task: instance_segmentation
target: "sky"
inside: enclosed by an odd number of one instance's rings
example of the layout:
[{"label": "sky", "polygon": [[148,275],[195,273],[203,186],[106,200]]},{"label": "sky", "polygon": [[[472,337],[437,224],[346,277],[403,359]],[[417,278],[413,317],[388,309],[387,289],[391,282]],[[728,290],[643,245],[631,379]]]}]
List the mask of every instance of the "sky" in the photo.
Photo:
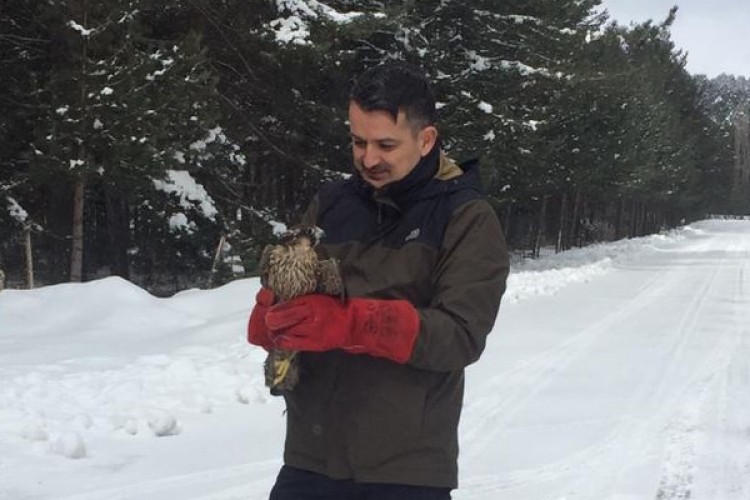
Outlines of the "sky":
[{"label": "sky", "polygon": [[[593,500],[696,499],[747,500],[750,496],[750,257],[750,221],[713,220],[646,237],[589,246],[526,262],[515,259],[500,312],[481,359],[467,369],[465,402],[460,427],[459,489],[453,493],[454,500]],[[0,290],[0,500],[265,500],[280,466],[284,436],[284,404],[263,386],[264,351],[245,342],[246,319],[260,285],[257,278],[241,279],[212,290],[189,290],[161,299],[120,278],[111,277],[86,283],[69,283],[28,290]]]},{"label": "sky", "polygon": [[694,74],[704,74],[712,78],[722,73],[750,77],[750,1],[746,0],[603,0],[602,4],[619,24],[629,25],[631,21],[641,22],[650,19],[660,22],[666,18],[671,7],[677,4],[679,8],[676,20],[671,30],[673,40],[677,46],[688,52],[687,70]]}]

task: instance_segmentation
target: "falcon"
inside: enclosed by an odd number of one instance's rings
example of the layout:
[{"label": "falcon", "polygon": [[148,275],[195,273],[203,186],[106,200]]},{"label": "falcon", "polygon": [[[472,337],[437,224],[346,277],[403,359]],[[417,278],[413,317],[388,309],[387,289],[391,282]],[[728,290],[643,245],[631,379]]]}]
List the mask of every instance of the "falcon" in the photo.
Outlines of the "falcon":
[{"label": "falcon", "polygon": [[[344,296],[344,286],[337,259],[321,259],[315,249],[323,234],[322,229],[311,225],[298,225],[286,231],[280,236],[278,244],[265,246],[259,262],[261,284],[274,293],[276,304],[302,295],[320,293],[338,296],[343,300]],[[289,351],[281,349],[271,349],[264,364],[265,382],[273,394],[292,390],[299,380],[300,374],[299,362],[296,351]]]}]

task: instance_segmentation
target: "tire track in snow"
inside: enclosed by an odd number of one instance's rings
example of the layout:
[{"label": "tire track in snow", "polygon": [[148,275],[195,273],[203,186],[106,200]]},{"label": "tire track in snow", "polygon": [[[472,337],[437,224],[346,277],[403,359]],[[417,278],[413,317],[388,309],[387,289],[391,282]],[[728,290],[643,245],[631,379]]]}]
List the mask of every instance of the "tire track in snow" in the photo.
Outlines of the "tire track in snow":
[{"label": "tire track in snow", "polygon": [[731,364],[722,380],[721,390],[718,398],[713,426],[718,432],[718,438],[710,450],[712,454],[708,464],[721,470],[712,477],[707,489],[707,497],[731,500],[745,500],[750,498],[750,394],[747,389],[750,384],[750,290],[750,251],[745,251],[745,258],[737,280],[737,291],[734,298],[736,303],[744,305],[741,309],[735,308],[736,315],[734,320],[739,332],[738,346],[734,353]]},{"label": "tire track in snow", "polygon": [[[727,257],[711,266],[711,273],[703,279],[685,307],[685,312],[674,329],[670,329],[660,347],[661,351],[669,355],[665,365],[654,363],[631,397],[629,406],[606,440],[595,447],[596,453],[591,454],[585,464],[577,465],[582,474],[565,488],[566,499],[603,497],[620,483],[629,466],[647,461],[661,443],[653,437],[663,435],[665,428],[680,429],[680,460],[671,462],[670,471],[682,480],[693,476],[690,471],[691,457],[697,446],[698,435],[683,431],[694,428],[694,423],[705,402],[709,382],[715,375],[717,366],[725,366],[729,348],[724,339],[712,347],[696,370],[686,373],[686,368],[691,368],[690,352],[698,338],[707,333],[701,327],[715,296],[720,275],[725,272]],[[718,238],[700,249],[703,253],[723,248],[722,239]],[[676,269],[672,272],[690,278],[690,273]],[[679,421],[673,420],[675,412],[681,415]],[[684,498],[679,496],[663,498]],[[683,286],[688,283],[677,283]]]},{"label": "tire track in snow", "polygon": [[175,498],[182,500],[257,500],[267,497],[269,488],[281,465],[280,459],[265,461],[224,468],[165,477],[135,484],[102,489],[61,497],[57,500],[161,500]]},{"label": "tire track in snow", "polygon": [[[613,469],[621,464],[620,460],[615,461],[612,456],[612,449],[629,449],[639,433],[636,428],[645,426],[643,421],[632,416],[639,414],[637,410],[649,392],[653,391],[653,382],[658,376],[645,377],[639,387],[631,398],[630,408],[607,436],[597,443],[568,456],[563,459],[538,468],[515,471],[501,475],[492,475],[470,478],[467,490],[472,490],[465,498],[483,497],[488,493],[500,491],[511,487],[538,482],[547,482],[562,479],[569,476],[580,478],[574,480],[561,488],[561,497],[570,500],[577,498],[597,498],[597,495],[587,496],[593,490],[599,490],[602,483],[612,480]],[[606,328],[632,314],[638,314],[642,308],[651,305],[651,300],[680,285],[678,273],[662,270],[653,277],[620,313],[605,317],[603,321],[584,331],[598,330],[599,325]],[[704,282],[701,293],[696,294],[688,308],[692,318],[700,309],[699,305],[714,282],[715,272],[710,279]],[[676,334],[670,337],[674,341],[678,341],[680,336]]]},{"label": "tire track in snow", "polygon": [[[529,359],[520,362],[511,370],[498,374],[485,383],[478,392],[489,396],[475,399],[473,403],[465,408],[464,418],[476,423],[462,434],[463,447],[469,461],[481,456],[486,450],[506,429],[508,423],[518,411],[554,380],[553,374],[567,366],[586,350],[599,336],[624,318],[636,313],[651,304],[652,299],[665,291],[671,285],[670,280],[664,280],[665,272],[661,270],[649,280],[625,306],[607,315],[590,327],[564,342]],[[508,394],[503,398],[498,398],[497,394]],[[475,416],[484,415],[481,419]],[[534,474],[541,472],[535,469]]]},{"label": "tire track in snow", "polygon": [[738,329],[739,341],[730,368],[725,377],[720,400],[717,406],[720,410],[717,414],[717,427],[722,430],[721,437],[713,449],[714,455],[720,462],[721,472],[711,485],[709,494],[711,498],[725,498],[729,500],[744,500],[750,498],[750,394],[747,389],[750,385],[750,249],[745,249],[743,264],[739,273],[734,301],[744,307],[735,308],[735,323]]},{"label": "tire track in snow", "polygon": [[[712,428],[718,437],[709,450],[711,459],[706,460],[708,466],[719,471],[707,476],[709,484],[705,487],[707,498],[721,498],[725,500],[745,500],[750,498],[750,396],[746,390],[750,383],[750,367],[748,363],[750,356],[750,345],[747,340],[750,331],[746,329],[742,334],[742,339],[733,359],[731,368],[723,378],[719,397],[715,406],[716,410]],[[702,486],[702,475],[697,482],[698,487]]]},{"label": "tire track in snow", "polygon": [[[747,338],[750,319],[748,297],[745,279],[748,268],[748,251],[744,249],[739,270],[729,269],[730,278],[735,284],[729,303],[733,313],[730,331],[722,336],[711,358],[703,364],[704,372],[700,392],[684,401],[681,411],[671,422],[659,488],[656,495],[657,500],[682,500],[696,496],[729,500],[745,500],[750,497],[750,426],[750,398],[746,395],[750,374],[747,360],[749,355]],[[726,246],[727,250],[742,249],[736,240]],[[702,488],[702,477],[710,477],[709,484]],[[744,304],[745,308],[738,308],[735,304]],[[708,469],[719,469],[718,480],[716,472]],[[706,491],[696,494],[698,489]]]},{"label": "tire track in snow", "polygon": [[[631,398],[630,409],[607,436],[598,443],[560,460],[538,468],[514,471],[500,475],[473,476],[465,480],[462,498],[482,497],[488,493],[497,492],[511,487],[555,480],[570,476],[580,478],[562,488],[563,498],[601,498],[600,494],[611,490],[612,482],[619,479],[625,463],[645,459],[653,445],[650,440],[666,423],[672,410],[669,401],[676,403],[686,393],[697,395],[697,403],[701,402],[706,393],[705,388],[697,388],[692,377],[686,381],[676,395],[671,395],[674,386],[666,383],[678,376],[691,340],[698,334],[697,326],[707,302],[712,295],[722,266],[715,267],[686,307],[687,313],[666,340],[668,352],[673,352],[667,367],[655,366],[647,377],[642,377],[640,385]],[[573,356],[580,354],[603,331],[616,322],[640,311],[648,301],[666,292],[683,273],[673,269],[662,283],[666,270],[659,272],[626,307],[586,330],[562,348],[538,356],[530,363],[535,370],[531,374],[526,370],[529,363],[517,368],[532,387],[524,387],[536,393],[539,380],[558,367],[557,362],[569,363]],[[712,369],[730,349],[719,345],[698,372],[704,374]],[[506,416],[501,423],[497,419],[487,418],[489,424],[498,425],[493,437],[482,437],[490,442],[500,435],[510,416]],[[645,400],[658,410],[654,417],[644,419],[639,410]],[[534,396],[526,391],[524,398],[517,394],[516,405],[510,407],[511,412]],[[493,416],[507,409],[508,405],[501,401],[494,409]],[[485,447],[473,450],[472,458],[479,457]],[[476,439],[483,436],[481,430],[471,434]],[[627,450],[626,457],[612,450]],[[499,386],[495,391],[508,390]],[[660,381],[654,390],[654,381]]]}]

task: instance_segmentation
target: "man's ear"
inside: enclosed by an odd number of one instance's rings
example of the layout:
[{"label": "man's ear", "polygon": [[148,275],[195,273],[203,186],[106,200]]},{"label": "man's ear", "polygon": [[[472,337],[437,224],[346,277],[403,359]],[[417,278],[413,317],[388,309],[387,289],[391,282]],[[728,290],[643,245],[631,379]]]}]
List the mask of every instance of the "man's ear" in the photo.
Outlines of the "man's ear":
[{"label": "man's ear", "polygon": [[429,125],[421,130],[419,133],[420,149],[420,153],[422,157],[426,156],[430,152],[434,146],[437,140],[438,132],[435,126]]}]

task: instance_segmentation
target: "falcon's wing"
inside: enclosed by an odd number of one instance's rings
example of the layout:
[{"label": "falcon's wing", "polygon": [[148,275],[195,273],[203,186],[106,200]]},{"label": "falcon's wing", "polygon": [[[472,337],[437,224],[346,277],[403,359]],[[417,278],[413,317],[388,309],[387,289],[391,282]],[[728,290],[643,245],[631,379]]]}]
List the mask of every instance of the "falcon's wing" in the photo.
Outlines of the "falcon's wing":
[{"label": "falcon's wing", "polygon": [[273,250],[274,245],[266,245],[263,250],[261,254],[259,262],[260,280],[262,286],[268,288],[269,286],[269,279],[270,257]]},{"label": "falcon's wing", "polygon": [[343,301],[345,298],[345,285],[338,261],[333,258],[318,261],[318,281],[317,292],[339,297]]}]

